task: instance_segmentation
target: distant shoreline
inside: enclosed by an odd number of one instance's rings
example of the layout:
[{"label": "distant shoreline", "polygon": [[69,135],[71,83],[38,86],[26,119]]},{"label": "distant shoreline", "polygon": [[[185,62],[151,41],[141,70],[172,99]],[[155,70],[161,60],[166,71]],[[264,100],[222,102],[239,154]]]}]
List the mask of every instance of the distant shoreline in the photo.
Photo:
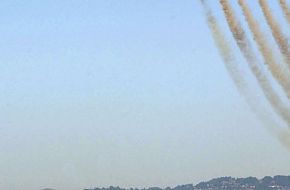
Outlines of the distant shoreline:
[{"label": "distant shoreline", "polygon": [[111,186],[106,188],[102,187],[103,188],[96,187],[83,189],[86,190],[223,190],[221,189],[230,190],[286,190],[290,190],[290,176],[278,175],[272,177],[270,176],[266,176],[260,179],[253,177],[240,178],[228,177],[221,177],[212,179],[208,181],[204,181],[199,183],[195,185],[192,184],[178,185],[174,188],[170,187],[162,188],[158,187],[140,188],[123,188],[116,186],[117,187]]}]

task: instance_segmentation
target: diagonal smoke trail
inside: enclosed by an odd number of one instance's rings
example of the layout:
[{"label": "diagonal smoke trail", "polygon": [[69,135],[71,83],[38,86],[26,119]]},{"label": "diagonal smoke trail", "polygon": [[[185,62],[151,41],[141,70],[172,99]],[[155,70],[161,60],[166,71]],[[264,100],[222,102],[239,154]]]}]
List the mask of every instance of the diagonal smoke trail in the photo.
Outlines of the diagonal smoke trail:
[{"label": "diagonal smoke trail", "polygon": [[259,0],[259,3],[262,9],[263,13],[270,28],[272,32],[274,38],[284,58],[287,63],[289,67],[290,65],[290,47],[288,41],[288,40],[284,35],[279,25],[275,20],[268,5],[266,0]]},{"label": "diagonal smoke trail", "polygon": [[290,109],[283,103],[281,99],[272,86],[270,81],[265,73],[261,70],[259,66],[259,62],[256,56],[248,38],[247,37],[244,30],[236,17],[234,12],[228,0],[220,0],[220,4],[221,4],[228,24],[231,31],[240,50],[243,55],[247,61],[250,68],[252,72],[255,76],[265,96],[277,114],[281,116],[290,129]]},{"label": "diagonal smoke trail", "polygon": [[286,147],[290,149],[290,134],[288,130],[280,130],[279,132],[278,130],[277,136],[280,142],[282,142],[282,144]]},{"label": "diagonal smoke trail", "polygon": [[279,0],[280,5],[283,11],[285,17],[288,22],[289,26],[290,24],[290,10],[286,2],[286,0]]},{"label": "diagonal smoke trail", "polygon": [[290,76],[289,71],[288,69],[283,67],[284,65],[277,63],[272,52],[269,44],[266,37],[261,31],[258,24],[254,18],[250,10],[245,1],[246,0],[238,0],[239,3],[243,11],[243,13],[248,23],[249,27],[252,32],[254,36],[254,38],[259,48],[259,49],[263,56],[266,64],[274,77],[278,82],[281,86],[289,99],[290,99]]},{"label": "diagonal smoke trail", "polygon": [[290,144],[289,140],[290,135],[287,131],[283,131],[276,127],[279,125],[272,119],[271,115],[266,112],[261,106],[257,105],[259,103],[259,99],[255,99],[255,95],[253,96],[250,92],[250,90],[247,85],[244,77],[241,73],[236,66],[235,60],[234,59],[234,55],[231,48],[228,43],[223,33],[217,23],[215,18],[203,0],[201,0],[204,10],[205,8],[206,14],[207,22],[219,51],[221,56],[223,59],[226,68],[230,76],[233,80],[239,92],[243,95],[247,102],[250,107],[263,123],[267,128],[285,147],[290,148]]},{"label": "diagonal smoke trail", "polygon": [[224,64],[230,76],[233,80],[237,88],[240,92],[242,94],[246,94],[248,90],[246,90],[247,86],[244,78],[238,69],[235,64],[234,57],[235,57],[226,39],[216,21],[216,20],[203,0],[201,0],[202,3],[206,11],[207,22],[211,31],[212,34],[215,42],[218,48],[220,54],[224,62]]}]

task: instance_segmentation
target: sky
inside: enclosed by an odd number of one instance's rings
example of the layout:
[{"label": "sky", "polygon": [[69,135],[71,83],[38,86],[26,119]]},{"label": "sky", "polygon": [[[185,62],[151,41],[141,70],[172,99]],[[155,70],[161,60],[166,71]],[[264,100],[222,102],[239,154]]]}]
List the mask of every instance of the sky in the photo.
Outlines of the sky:
[{"label": "sky", "polygon": [[[290,169],[290,152],[267,130],[251,110],[237,90],[227,72],[209,31],[200,3],[196,0],[149,0],[145,1],[123,0],[29,0],[1,0],[0,5],[0,142],[0,189],[15,190],[37,190],[47,187],[65,190],[74,190],[86,188],[107,186],[138,187],[160,186],[164,187],[197,182],[221,176],[246,177],[282,174],[289,175]],[[231,37],[218,2],[211,0],[210,5],[228,37]],[[271,5],[285,32],[289,29],[276,2],[271,0]],[[266,27],[257,3],[251,1],[250,5],[261,25]],[[240,14],[238,4],[232,3],[236,11]],[[255,83],[249,74],[249,80]],[[271,34],[265,28],[265,33]],[[261,94],[257,89],[257,95]]]}]

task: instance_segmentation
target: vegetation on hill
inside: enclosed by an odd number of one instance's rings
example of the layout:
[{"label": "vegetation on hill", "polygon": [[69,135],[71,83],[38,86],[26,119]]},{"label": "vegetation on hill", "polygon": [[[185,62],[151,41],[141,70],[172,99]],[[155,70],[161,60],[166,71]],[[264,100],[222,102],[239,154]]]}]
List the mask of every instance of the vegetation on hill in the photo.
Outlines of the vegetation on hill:
[{"label": "vegetation on hill", "polygon": [[169,187],[164,188],[154,187],[140,189],[136,188],[130,188],[126,189],[126,188],[115,187],[111,186],[107,188],[103,188],[83,189],[86,190],[290,190],[290,176],[285,176],[279,175],[273,177],[267,176],[261,179],[260,180],[254,177],[241,178],[225,177],[216,178],[206,182],[201,182],[194,186],[193,184],[179,185],[173,188]]}]

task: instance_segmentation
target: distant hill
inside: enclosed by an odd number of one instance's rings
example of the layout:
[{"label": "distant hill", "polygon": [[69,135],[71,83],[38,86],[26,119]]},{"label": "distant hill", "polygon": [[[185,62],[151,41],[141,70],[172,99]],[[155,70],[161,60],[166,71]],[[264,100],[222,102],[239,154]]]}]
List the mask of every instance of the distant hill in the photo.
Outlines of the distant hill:
[{"label": "distant hill", "polygon": [[153,187],[140,189],[136,188],[131,188],[127,189],[123,188],[110,186],[111,187],[106,188],[102,188],[84,189],[85,190],[290,190],[290,176],[286,176],[278,175],[277,176],[271,177],[272,176],[267,176],[261,179],[258,179],[254,177],[241,178],[225,177],[216,178],[206,182],[201,182],[194,186],[193,184],[179,185],[173,188],[169,187],[165,188]]}]

